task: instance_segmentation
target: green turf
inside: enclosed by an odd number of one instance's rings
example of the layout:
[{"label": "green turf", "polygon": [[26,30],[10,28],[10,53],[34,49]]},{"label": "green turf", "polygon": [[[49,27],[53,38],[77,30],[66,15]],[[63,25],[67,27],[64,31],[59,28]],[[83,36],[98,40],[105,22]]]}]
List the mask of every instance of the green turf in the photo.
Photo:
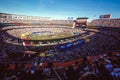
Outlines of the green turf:
[{"label": "green turf", "polygon": [[32,34],[27,37],[31,40],[46,40],[57,39],[69,37],[75,35],[73,34],[72,34],[68,33],[70,34],[62,33],[59,33],[55,34],[55,36],[43,35],[32,35]]}]

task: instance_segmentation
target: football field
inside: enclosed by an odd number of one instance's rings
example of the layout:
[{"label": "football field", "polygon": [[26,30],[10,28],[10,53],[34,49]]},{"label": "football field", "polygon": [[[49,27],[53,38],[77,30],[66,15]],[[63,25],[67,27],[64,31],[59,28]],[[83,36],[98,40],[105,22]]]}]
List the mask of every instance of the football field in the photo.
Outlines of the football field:
[{"label": "football field", "polygon": [[74,34],[70,34],[69,32],[69,34],[65,33],[55,33],[57,34],[52,34],[40,35],[35,35],[31,34],[27,36],[30,40],[46,40],[57,39],[70,37],[75,35]]}]

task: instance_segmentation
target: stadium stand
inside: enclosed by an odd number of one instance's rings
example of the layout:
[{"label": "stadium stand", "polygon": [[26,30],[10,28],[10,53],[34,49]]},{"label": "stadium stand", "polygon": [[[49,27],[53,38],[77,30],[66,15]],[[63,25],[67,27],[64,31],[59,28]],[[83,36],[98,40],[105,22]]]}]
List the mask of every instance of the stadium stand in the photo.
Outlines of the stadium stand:
[{"label": "stadium stand", "polygon": [[91,21],[89,25],[94,26],[109,27],[111,27],[120,28],[120,18],[115,18],[117,19],[95,19]]},{"label": "stadium stand", "polygon": [[[79,28],[75,28],[73,29],[69,27],[71,25],[72,21],[68,20],[54,20],[50,21],[46,20],[32,20],[31,17],[26,20],[25,20],[17,19],[19,20],[6,18],[0,16],[0,47],[0,80],[25,80],[23,79],[30,80],[102,80],[120,80],[120,44],[120,37],[119,39],[120,34],[119,29],[120,31],[119,20],[120,19],[104,19],[94,20],[88,25],[103,27],[101,28],[94,29],[90,28],[83,29]],[[75,40],[74,44],[78,44],[78,45],[67,47],[69,48],[63,48],[64,47],[69,45],[63,43],[67,40],[66,39],[60,42],[61,43],[65,45],[55,45],[42,47],[34,48],[37,47],[32,45],[32,50],[28,45],[28,49],[26,50],[22,43],[25,40],[20,38],[22,34],[27,32],[31,33],[37,31],[39,32],[45,30],[53,31],[53,30],[66,32],[70,31],[71,32],[78,32],[81,34],[80,35],[76,37],[72,37],[72,39],[68,39],[68,41],[72,42]],[[54,41],[50,43],[45,44],[58,43]],[[23,24],[24,21],[27,24]],[[62,49],[58,47],[62,46]]]}]

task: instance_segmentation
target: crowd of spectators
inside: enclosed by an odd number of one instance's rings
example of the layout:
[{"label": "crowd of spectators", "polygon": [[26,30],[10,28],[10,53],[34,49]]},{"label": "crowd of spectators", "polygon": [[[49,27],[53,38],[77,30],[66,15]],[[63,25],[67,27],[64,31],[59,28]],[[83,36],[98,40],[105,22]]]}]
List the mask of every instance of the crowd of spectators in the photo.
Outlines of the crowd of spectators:
[{"label": "crowd of spectators", "polygon": [[[116,31],[106,30],[93,30],[87,29],[83,32],[88,32],[85,36],[89,35],[90,42],[85,42],[85,43],[81,45],[77,45],[74,47],[68,49],[60,50],[56,47],[58,46],[54,46],[47,51],[47,54],[51,54],[48,56],[36,56],[33,58],[31,59],[30,57],[30,62],[28,62],[22,63],[24,62],[18,63],[13,61],[14,60],[19,57],[26,58],[24,55],[17,55],[17,57],[7,50],[15,51],[13,50],[24,50],[24,49],[21,42],[19,44],[18,42],[18,38],[22,33],[36,31],[34,30],[40,31],[41,29],[39,28],[33,28],[29,26],[29,28],[24,29],[23,30],[21,26],[14,26],[10,26],[0,29],[0,73],[0,79],[7,80],[21,80],[25,79],[30,80],[44,80],[47,78],[51,78],[53,74],[58,75],[54,72],[53,67],[61,78],[61,80],[101,80],[102,77],[102,80],[120,80],[120,55],[119,51],[116,53],[112,53],[116,50],[119,50],[120,48],[120,44],[119,46],[120,41],[119,37],[120,33]],[[120,19],[112,19],[108,20],[106,19],[102,21],[96,20],[90,23],[93,23],[97,25],[100,24],[99,26],[114,26],[119,28],[119,25],[117,21],[116,20],[120,21],[118,20]],[[52,64],[51,62],[55,63],[62,62],[63,64],[66,62],[76,60],[80,58],[82,58],[82,62],[77,62],[77,61],[73,64],[74,65],[70,64],[66,66],[62,66],[57,67],[53,65],[46,65],[43,63],[49,62]],[[12,55],[12,59],[13,58],[12,63],[8,61],[7,63],[4,61],[11,60],[9,55]],[[60,29],[63,30],[67,30],[63,28],[61,28],[56,29],[59,31]],[[81,31],[81,29],[75,29],[77,32]],[[47,28],[42,29],[44,30],[49,29]],[[109,21],[111,23],[106,23]],[[16,28],[20,28],[21,29],[16,29]],[[43,25],[43,27],[45,26],[47,25]],[[54,30],[54,29],[55,28],[51,29]],[[39,53],[41,52],[39,51],[38,51]],[[8,43],[10,44],[6,44],[7,43]],[[17,45],[19,46],[14,46]]]},{"label": "crowd of spectators", "polygon": [[[119,44],[119,41],[118,41],[113,37],[102,34],[97,34],[93,35],[94,32],[90,32],[90,33],[86,35],[89,35],[90,39],[90,42],[86,43],[83,45],[81,46],[80,44],[81,47],[70,50],[63,51],[59,51],[56,47],[56,49],[52,48],[52,50],[56,53],[51,54],[53,53],[46,53],[51,55],[48,57],[43,57],[45,56],[41,57],[42,56],[37,57],[38,59],[38,61],[42,61],[43,62],[48,61],[52,61],[61,62],[70,61],[75,59],[79,59],[77,58],[81,57],[81,55],[85,54],[93,56],[91,55],[94,54],[92,55],[96,54],[100,54],[104,52],[102,51],[111,51],[119,49],[119,45],[116,44]],[[6,50],[12,50],[12,51],[16,50],[16,52],[20,50],[20,49],[23,50],[23,47],[20,48],[20,46],[16,47],[15,45],[15,48],[13,44],[12,46],[13,43],[20,44],[22,47],[22,43],[18,43],[18,40],[15,38],[21,35],[20,34],[27,32],[30,32],[28,31],[32,32],[32,31],[34,32],[35,30],[40,31],[47,30],[48,28],[25,28],[27,29],[15,29],[9,30],[5,32],[1,33],[3,40],[6,40],[4,41],[9,42],[10,39],[11,43],[12,44],[7,45],[9,44],[5,45],[7,47],[5,48],[9,48]],[[66,31],[67,29],[67,31],[70,29],[56,28],[50,28],[48,29],[51,29],[53,31]],[[12,35],[13,33],[13,37],[15,34],[15,37],[11,38],[10,37],[12,36],[6,36],[9,34],[6,34],[6,32]],[[82,30],[76,29],[75,30],[76,32],[80,31]],[[110,34],[114,33],[113,32],[112,30],[111,32],[109,31]],[[38,53],[42,53],[40,52],[38,51]],[[57,52],[59,53],[61,54],[57,54]],[[50,50],[46,51],[49,52],[49,51]],[[73,31],[72,29],[71,31]],[[17,35],[18,33],[19,35]],[[99,41],[98,39],[99,37]],[[55,51],[56,50],[58,51]]]},{"label": "crowd of spectators", "polygon": [[91,21],[88,25],[91,26],[96,26],[107,27],[111,27],[120,28],[120,18],[115,18],[117,19],[95,19]]},{"label": "crowd of spectators", "polygon": [[[108,30],[104,31],[104,30],[99,32],[103,33],[105,34],[98,34],[96,34],[92,36],[91,33],[93,33],[95,32],[90,32],[90,34],[89,34],[87,35],[91,35],[90,40],[90,42],[85,44],[86,45],[81,46],[80,49],[75,49],[78,50],[79,50],[76,56],[80,56],[79,53],[79,52],[85,54],[90,54],[90,55],[94,53],[102,53],[102,51],[107,51],[111,50],[111,51],[119,49],[119,46],[116,44],[119,44],[119,41],[115,39],[113,38],[115,37],[110,36],[108,37],[107,35],[103,35],[106,34],[112,34],[116,36],[117,38],[119,35],[120,34],[114,31],[106,31]],[[20,50],[20,46],[17,47],[13,45],[12,44],[17,44],[22,45],[22,43],[18,43],[18,39],[17,39],[20,35],[20,34],[28,32],[33,32],[37,30],[38,31],[45,30],[49,29],[47,28],[28,28],[24,29],[24,28],[22,29],[11,29],[11,25],[10,28],[11,30],[6,31],[2,31],[1,34],[1,38],[2,40],[7,42],[11,42],[11,44],[8,44],[6,45],[5,43],[4,46],[10,50],[18,50],[18,51]],[[72,54],[76,55],[73,53],[78,51],[71,51],[71,54],[68,50],[68,53],[67,51],[65,52],[61,52],[61,54],[58,54],[62,61],[62,57],[61,57],[62,55],[65,59],[65,56],[68,56],[69,54],[72,55]],[[70,31],[68,30],[73,31],[72,29],[56,28],[49,28],[50,29],[48,30],[57,31],[67,31],[65,30]],[[82,31],[78,29],[75,29],[76,32],[80,32],[79,31],[82,33],[83,33],[86,31]],[[10,29],[9,28],[9,27],[7,27],[2,30]],[[51,56],[51,57],[55,57],[53,56],[55,55]],[[16,25],[15,28],[17,28],[17,27]],[[20,28],[22,28],[21,26]],[[99,37],[99,41],[98,39]],[[67,57],[69,58],[71,57]],[[67,59],[69,60],[71,59]],[[19,25],[18,27],[19,28]],[[11,35],[13,36],[10,36]],[[98,52],[95,52],[96,51]],[[65,53],[67,54],[64,54]]]},{"label": "crowd of spectators", "polygon": [[[47,63],[49,64],[45,65],[42,63],[33,62],[25,63],[6,63],[8,64],[2,63],[0,65],[1,65],[0,68],[1,73],[0,74],[0,79],[3,80],[21,80],[25,79],[30,80],[39,80],[54,79],[54,77],[53,74],[61,76],[60,77],[60,79],[55,79],[56,80],[102,80],[119,80],[120,78],[120,53],[118,52],[108,52],[110,53],[100,54],[96,56],[87,56],[82,58],[84,59],[80,62],[77,62],[77,61],[73,64],[69,64],[66,66],[55,67],[52,63]],[[55,70],[57,73],[57,74],[53,71]]]},{"label": "crowd of spectators", "polygon": [[106,54],[100,54],[99,57],[95,57],[91,59],[93,60],[88,59],[90,58],[88,57],[83,60],[83,62],[79,63],[76,62],[74,65],[69,65],[68,67],[64,67],[60,70],[58,71],[62,74],[59,74],[65,77],[65,80],[74,80],[72,79],[77,80],[119,80],[120,78],[120,67],[119,63],[120,59],[118,58],[120,58],[120,54],[119,53],[115,54],[108,53]]},{"label": "crowd of spectators", "polygon": [[46,26],[53,25],[59,25],[72,26],[73,22],[73,20],[48,20],[50,19],[46,20],[40,20],[26,19],[28,20],[24,19],[20,20],[22,19],[17,19],[2,17],[0,17],[0,23],[11,23],[17,25],[33,25],[31,26],[36,25],[48,25]]}]

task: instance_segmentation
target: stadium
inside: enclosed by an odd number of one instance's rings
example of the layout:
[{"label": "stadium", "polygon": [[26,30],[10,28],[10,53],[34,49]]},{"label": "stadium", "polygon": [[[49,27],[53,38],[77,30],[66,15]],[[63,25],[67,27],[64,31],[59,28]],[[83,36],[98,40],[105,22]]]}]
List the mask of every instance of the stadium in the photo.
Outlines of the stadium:
[{"label": "stadium", "polygon": [[[118,18],[114,19],[108,18],[111,16],[109,15],[103,15],[106,17],[103,19],[95,19],[88,23],[87,21],[88,17],[82,17],[78,18],[75,20],[53,20],[52,18],[48,17],[40,17],[32,16],[20,15],[4,13],[0,13],[0,71],[1,71],[0,75],[0,79],[3,80],[14,80],[12,79],[19,80],[73,80],[78,80],[80,77],[80,80],[87,80],[85,79],[90,77],[90,78],[94,77],[95,78],[90,80],[100,80],[100,77],[104,78],[101,80],[119,80],[120,76],[119,75],[116,77],[117,74],[120,73],[120,44],[120,19]],[[87,71],[91,72],[89,75],[84,75]],[[116,72],[113,70],[118,69]],[[105,66],[104,68],[101,66]],[[114,73],[115,75],[111,74]],[[94,73],[92,73],[93,70]]]}]

